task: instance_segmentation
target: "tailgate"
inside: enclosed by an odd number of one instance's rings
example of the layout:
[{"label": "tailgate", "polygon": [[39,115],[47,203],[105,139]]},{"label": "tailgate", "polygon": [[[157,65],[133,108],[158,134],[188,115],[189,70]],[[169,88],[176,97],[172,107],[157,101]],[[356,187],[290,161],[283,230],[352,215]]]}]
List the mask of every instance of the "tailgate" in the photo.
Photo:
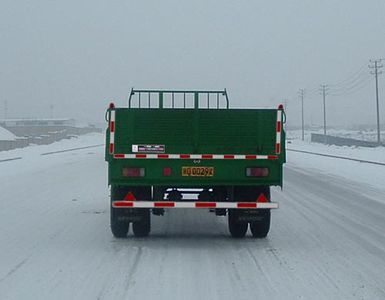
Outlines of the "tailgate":
[{"label": "tailgate", "polygon": [[[282,165],[285,159],[285,152],[282,148],[284,137],[282,126],[282,120],[283,114],[281,109],[159,109],[115,108],[109,110],[109,128],[107,132],[107,139],[106,158],[110,163],[110,177],[115,183],[139,185],[166,185],[173,184],[181,186],[244,184],[282,185]],[[121,174],[121,169],[127,166],[140,166],[146,170],[144,178],[130,178],[129,183]],[[258,166],[269,168],[269,176],[262,178],[247,178],[245,168]],[[164,176],[164,168],[171,168],[171,175]],[[199,172],[199,176],[185,175],[190,167],[190,174]],[[205,176],[212,172],[206,170],[213,170],[211,176]]]}]

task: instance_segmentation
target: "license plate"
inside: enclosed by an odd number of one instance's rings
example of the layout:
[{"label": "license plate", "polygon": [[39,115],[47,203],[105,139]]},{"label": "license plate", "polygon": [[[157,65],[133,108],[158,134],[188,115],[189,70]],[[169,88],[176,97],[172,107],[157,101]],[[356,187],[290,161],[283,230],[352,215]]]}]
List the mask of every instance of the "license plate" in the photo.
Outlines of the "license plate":
[{"label": "license plate", "polygon": [[182,168],[182,176],[203,177],[213,177],[214,175],[214,167],[191,167],[185,166],[183,167]]}]

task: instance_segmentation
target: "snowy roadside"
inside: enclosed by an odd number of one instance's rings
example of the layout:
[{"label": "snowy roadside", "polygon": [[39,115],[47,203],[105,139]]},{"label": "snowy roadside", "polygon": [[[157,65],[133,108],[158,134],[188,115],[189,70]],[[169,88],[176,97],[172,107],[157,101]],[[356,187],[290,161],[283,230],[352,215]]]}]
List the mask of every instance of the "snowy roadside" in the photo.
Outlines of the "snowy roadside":
[{"label": "snowy roadside", "polygon": [[[92,149],[97,149],[98,152],[103,153],[104,149],[102,145],[104,144],[104,134],[98,133],[89,133],[91,134],[82,135],[76,138],[66,139],[47,145],[33,145],[23,148],[0,152],[0,178],[9,179],[10,176],[24,173],[28,170],[37,170],[52,167],[61,160],[52,159],[52,156],[46,156],[41,154],[52,152],[66,150],[68,149],[79,148],[91,146],[98,146],[94,148],[87,148],[83,150],[77,151],[77,153],[95,151],[97,151]],[[67,152],[68,155],[63,156],[63,158],[69,161],[74,154],[74,152]]]},{"label": "snowy roadside", "polygon": [[104,134],[98,133],[89,133],[91,134],[82,135],[75,138],[68,139],[64,139],[47,145],[31,145],[27,147],[15,149],[7,151],[0,151],[0,160],[17,157],[21,157],[35,155],[39,155],[43,153],[50,152],[65,150],[66,149],[82,147],[100,144],[104,144]]},{"label": "snowy roadside", "polygon": [[330,155],[340,156],[358,159],[385,163],[385,147],[368,148],[360,147],[345,147],[319,144],[315,143],[304,142],[300,140],[291,140],[287,142],[287,160],[289,166],[296,167],[304,169],[308,168],[317,170],[325,174],[339,176],[347,179],[358,184],[365,184],[385,192],[385,166],[376,165],[327,157],[318,156],[309,154],[290,151],[289,149],[313,152]]}]

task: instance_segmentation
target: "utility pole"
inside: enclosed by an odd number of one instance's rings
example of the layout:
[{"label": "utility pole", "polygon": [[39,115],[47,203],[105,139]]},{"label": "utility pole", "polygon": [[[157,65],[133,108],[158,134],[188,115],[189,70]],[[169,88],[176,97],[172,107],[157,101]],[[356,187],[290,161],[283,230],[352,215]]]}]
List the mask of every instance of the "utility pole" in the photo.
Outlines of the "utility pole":
[{"label": "utility pole", "polygon": [[301,98],[302,115],[302,141],[304,141],[304,101],[305,89],[300,89],[299,92],[299,94]]},{"label": "utility pole", "polygon": [[324,140],[326,144],[326,142],[326,110],[326,99],[327,89],[328,91],[327,85],[321,85],[320,93],[321,91],[323,98],[323,107],[324,123]]},{"label": "utility pole", "polygon": [[376,100],[377,120],[377,141],[380,146],[381,142],[380,124],[379,107],[379,101],[378,82],[378,75],[382,74],[382,72],[378,70],[380,69],[384,66],[381,63],[382,59],[377,59],[373,60],[370,60],[371,65],[368,67],[375,70],[370,72],[372,73],[370,74],[375,75],[375,80]]}]

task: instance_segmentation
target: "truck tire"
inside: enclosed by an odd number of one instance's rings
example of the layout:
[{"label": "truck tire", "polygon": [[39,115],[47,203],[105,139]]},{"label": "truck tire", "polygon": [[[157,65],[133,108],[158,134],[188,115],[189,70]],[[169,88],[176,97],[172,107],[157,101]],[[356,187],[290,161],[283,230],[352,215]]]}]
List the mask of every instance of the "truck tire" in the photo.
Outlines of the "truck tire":
[{"label": "truck tire", "polygon": [[[129,222],[124,218],[125,216],[125,211],[126,210],[122,209],[113,208],[111,204],[110,209],[110,221],[111,231],[115,238],[124,238],[127,236],[129,229]],[[123,188],[118,186],[111,186],[111,203],[115,200],[120,199],[122,196]]]},{"label": "truck tire", "polygon": [[110,222],[112,234],[117,238],[124,238],[127,236],[129,228],[129,222],[121,220],[122,215],[123,217],[122,210],[111,207],[110,214],[110,218],[111,218]]},{"label": "truck tire", "polygon": [[230,209],[228,213],[228,226],[232,237],[236,238],[240,238],[244,237],[247,231],[248,227],[248,223],[246,222],[239,221],[239,219],[238,214],[236,210],[232,210]]},{"label": "truck tire", "polygon": [[[131,221],[133,224],[133,228],[137,231],[133,233],[137,236],[147,236],[150,230],[149,220],[146,216],[147,214],[142,212],[146,210],[149,215],[149,209],[131,209],[113,208],[111,204],[110,212],[111,222],[110,220],[112,234],[118,238],[123,238],[127,236],[129,229],[129,225]],[[151,200],[151,187],[129,187],[125,186],[111,185],[111,203],[115,200],[122,200],[126,196],[129,191],[133,192],[135,196],[142,200]],[[145,229],[147,225],[148,229]],[[138,232],[138,235],[135,233]],[[135,223],[139,223],[135,225]]]},{"label": "truck tire", "polygon": [[260,221],[256,221],[250,222],[250,229],[253,237],[258,238],[265,238],[268,234],[270,227],[271,216],[270,209],[265,209],[261,210],[261,219]]},{"label": "truck tire", "polygon": [[140,209],[141,220],[133,222],[133,232],[136,237],[143,237],[148,236],[151,230],[151,222],[150,209]]}]

